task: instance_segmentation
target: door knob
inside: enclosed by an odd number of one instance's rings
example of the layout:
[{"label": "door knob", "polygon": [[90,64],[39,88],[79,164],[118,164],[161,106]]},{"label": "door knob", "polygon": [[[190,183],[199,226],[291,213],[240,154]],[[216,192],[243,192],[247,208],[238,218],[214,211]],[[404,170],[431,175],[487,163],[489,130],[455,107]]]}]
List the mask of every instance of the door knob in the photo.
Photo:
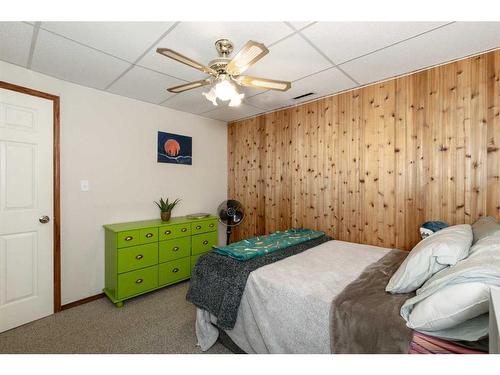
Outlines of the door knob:
[{"label": "door knob", "polygon": [[49,222],[50,220],[50,218],[48,216],[44,215],[45,216],[41,216],[39,219],[39,222],[45,224]]}]

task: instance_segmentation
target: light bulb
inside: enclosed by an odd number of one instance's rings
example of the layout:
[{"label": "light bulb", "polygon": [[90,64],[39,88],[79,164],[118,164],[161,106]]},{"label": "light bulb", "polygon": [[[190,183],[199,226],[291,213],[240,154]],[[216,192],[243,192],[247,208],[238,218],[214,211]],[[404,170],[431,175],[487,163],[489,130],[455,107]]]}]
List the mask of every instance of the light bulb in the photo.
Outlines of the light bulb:
[{"label": "light bulb", "polygon": [[215,89],[215,93],[220,100],[225,101],[229,100],[238,95],[235,88],[233,84],[226,80],[223,80],[216,84]]},{"label": "light bulb", "polygon": [[231,107],[235,107],[240,105],[244,97],[244,93],[240,94],[237,94],[231,98],[229,105]]},{"label": "light bulb", "polygon": [[216,99],[217,99],[214,88],[213,87],[207,92],[203,92],[202,94],[207,100],[211,101],[214,106],[217,106],[218,104]]}]

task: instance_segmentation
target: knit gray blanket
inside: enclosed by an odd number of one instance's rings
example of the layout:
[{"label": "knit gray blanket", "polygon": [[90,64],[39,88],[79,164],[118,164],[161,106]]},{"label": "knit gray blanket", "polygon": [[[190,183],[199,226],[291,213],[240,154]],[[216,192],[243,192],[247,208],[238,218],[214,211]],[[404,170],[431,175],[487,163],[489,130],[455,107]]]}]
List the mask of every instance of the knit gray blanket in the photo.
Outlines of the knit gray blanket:
[{"label": "knit gray blanket", "polygon": [[413,297],[416,293],[398,294],[390,294],[385,291],[385,287],[391,277],[409,253],[399,250],[393,250],[378,261],[367,267],[359,277],[345,288],[332,302],[330,313],[330,330],[331,352],[338,354],[374,354],[378,353],[393,354],[407,354],[413,335],[413,331],[407,327],[405,321],[400,314],[401,307],[406,300]]},{"label": "knit gray blanket", "polygon": [[221,328],[227,330],[233,329],[236,322],[238,310],[248,277],[251,272],[261,267],[300,253],[306,250],[333,239],[327,235],[288,247],[288,248],[245,261],[240,261],[230,257],[211,252],[200,257],[192,273],[190,284],[186,299],[198,307],[207,311],[217,317],[217,325]]}]

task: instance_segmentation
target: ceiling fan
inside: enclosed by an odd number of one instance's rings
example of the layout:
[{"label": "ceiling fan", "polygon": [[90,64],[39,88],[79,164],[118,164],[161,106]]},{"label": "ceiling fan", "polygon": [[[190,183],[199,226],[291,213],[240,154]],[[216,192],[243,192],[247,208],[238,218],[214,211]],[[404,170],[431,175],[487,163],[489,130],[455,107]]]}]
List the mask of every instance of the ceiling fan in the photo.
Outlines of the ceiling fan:
[{"label": "ceiling fan", "polygon": [[218,105],[217,99],[224,101],[230,101],[228,106],[239,106],[245,94],[237,92],[237,86],[243,86],[283,91],[288,90],[291,86],[291,82],[242,75],[247,69],[266,55],[269,51],[264,44],[249,40],[233,59],[229,57],[233,51],[233,43],[227,39],[220,39],[215,42],[215,47],[220,57],[211,61],[206,65],[197,62],[173,50],[166,48],[158,48],[156,52],[210,75],[211,77],[169,88],[168,91],[174,93],[178,93],[204,86],[211,85],[211,89],[207,92],[203,93],[207,100],[211,101],[215,106]]}]

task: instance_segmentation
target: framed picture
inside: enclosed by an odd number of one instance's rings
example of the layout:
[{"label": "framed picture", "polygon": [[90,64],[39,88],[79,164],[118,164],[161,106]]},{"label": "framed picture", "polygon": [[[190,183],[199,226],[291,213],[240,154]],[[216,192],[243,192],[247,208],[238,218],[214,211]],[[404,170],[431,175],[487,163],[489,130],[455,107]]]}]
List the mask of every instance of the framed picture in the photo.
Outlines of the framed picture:
[{"label": "framed picture", "polygon": [[191,137],[175,134],[158,131],[157,160],[159,163],[168,163],[192,165],[192,139]]}]

